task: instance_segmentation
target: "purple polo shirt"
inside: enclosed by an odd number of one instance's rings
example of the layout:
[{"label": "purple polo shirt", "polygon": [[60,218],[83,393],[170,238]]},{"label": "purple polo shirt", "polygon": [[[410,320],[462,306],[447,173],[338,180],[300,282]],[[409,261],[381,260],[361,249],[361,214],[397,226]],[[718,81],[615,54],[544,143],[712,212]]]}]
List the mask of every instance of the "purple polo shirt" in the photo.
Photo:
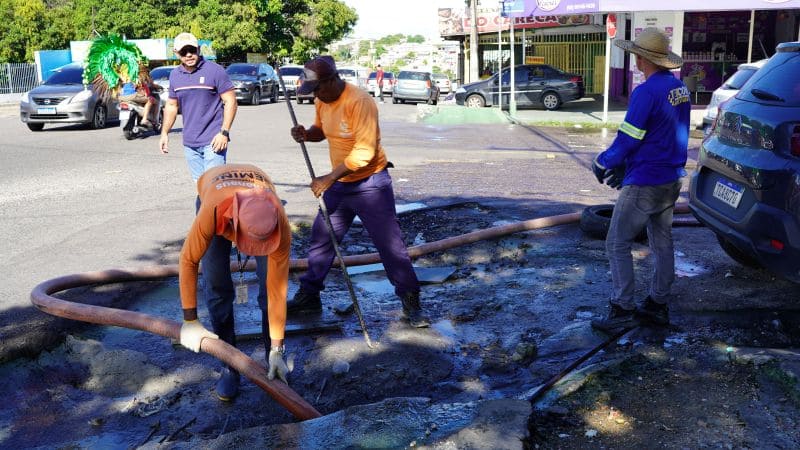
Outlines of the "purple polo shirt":
[{"label": "purple polo shirt", "polygon": [[178,100],[183,120],[183,146],[198,147],[209,145],[214,137],[222,128],[223,120],[223,105],[220,94],[235,89],[228,75],[221,66],[213,62],[200,58],[194,72],[188,72],[182,65],[178,65],[170,74],[169,98]]}]

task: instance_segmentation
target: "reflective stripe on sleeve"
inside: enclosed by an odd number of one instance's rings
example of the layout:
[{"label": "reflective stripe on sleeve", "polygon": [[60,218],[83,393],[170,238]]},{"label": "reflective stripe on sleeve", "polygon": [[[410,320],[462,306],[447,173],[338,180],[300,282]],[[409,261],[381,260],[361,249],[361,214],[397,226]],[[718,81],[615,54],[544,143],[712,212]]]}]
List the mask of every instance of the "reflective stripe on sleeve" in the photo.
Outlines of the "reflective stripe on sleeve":
[{"label": "reflective stripe on sleeve", "polygon": [[639,129],[627,122],[622,122],[618,130],[621,131],[633,138],[638,140],[642,140],[646,134],[646,130]]}]

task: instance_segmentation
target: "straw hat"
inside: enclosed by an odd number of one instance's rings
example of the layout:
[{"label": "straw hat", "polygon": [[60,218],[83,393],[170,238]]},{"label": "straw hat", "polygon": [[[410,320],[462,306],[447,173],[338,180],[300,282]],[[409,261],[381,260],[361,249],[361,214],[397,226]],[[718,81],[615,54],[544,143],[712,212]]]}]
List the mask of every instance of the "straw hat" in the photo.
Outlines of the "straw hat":
[{"label": "straw hat", "polygon": [[624,50],[638,55],[659,66],[669,69],[676,69],[682,66],[683,60],[680,56],[674,53],[669,50],[669,39],[666,34],[657,28],[650,27],[643,30],[633,41],[627,40],[619,40],[615,41],[615,45]]}]

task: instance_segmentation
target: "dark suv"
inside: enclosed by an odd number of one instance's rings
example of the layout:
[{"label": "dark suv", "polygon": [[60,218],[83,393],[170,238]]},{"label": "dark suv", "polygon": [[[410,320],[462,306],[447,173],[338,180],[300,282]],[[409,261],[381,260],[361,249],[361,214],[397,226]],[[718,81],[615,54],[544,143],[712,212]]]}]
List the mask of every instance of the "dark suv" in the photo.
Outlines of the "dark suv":
[{"label": "dark suv", "polygon": [[746,265],[761,266],[785,278],[800,283],[800,42],[778,44],[776,54],[746,83],[734,97],[722,104],[709,135],[701,144],[697,168],[691,179],[690,207],[694,215],[715,233],[723,249],[735,260]]},{"label": "dark suv", "polygon": [[237,101],[242,101],[254,105],[260,104],[262,97],[268,97],[272,103],[277,103],[279,92],[279,83],[276,72],[270,65],[263,63],[234,63],[227,67],[226,71],[234,85],[236,94]]}]

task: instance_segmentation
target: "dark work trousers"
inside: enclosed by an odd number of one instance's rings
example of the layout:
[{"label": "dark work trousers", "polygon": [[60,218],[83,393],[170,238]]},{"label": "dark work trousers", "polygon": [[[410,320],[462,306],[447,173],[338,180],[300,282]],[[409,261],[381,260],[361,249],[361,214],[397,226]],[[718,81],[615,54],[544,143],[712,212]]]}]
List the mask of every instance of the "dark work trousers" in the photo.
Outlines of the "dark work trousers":
[{"label": "dark work trousers", "polygon": [[[341,242],[357,214],[371,238],[380,256],[389,280],[395,288],[395,293],[399,296],[409,293],[418,293],[420,289],[418,280],[412,266],[402,235],[396,213],[392,181],[388,171],[384,170],[358,182],[335,182],[323,195],[337,241]],[[320,212],[317,216],[312,227],[311,239],[308,257],[308,270],[300,279],[302,289],[307,292],[314,293],[324,290],[324,280],[334,261],[335,253],[324,218]]]},{"label": "dark work trousers", "polygon": [[[236,345],[235,335],[233,306],[235,292],[230,267],[232,242],[222,236],[216,235],[212,240],[206,252],[201,259],[201,267],[204,284],[204,292],[208,311],[212,325],[213,332],[218,335],[220,339],[234,346]],[[267,262],[267,256],[255,257],[257,265],[256,271],[258,278],[258,294],[257,298],[259,306],[264,314],[267,310],[266,280]],[[245,255],[241,255],[244,264]],[[199,198],[197,204],[199,209]]]}]

